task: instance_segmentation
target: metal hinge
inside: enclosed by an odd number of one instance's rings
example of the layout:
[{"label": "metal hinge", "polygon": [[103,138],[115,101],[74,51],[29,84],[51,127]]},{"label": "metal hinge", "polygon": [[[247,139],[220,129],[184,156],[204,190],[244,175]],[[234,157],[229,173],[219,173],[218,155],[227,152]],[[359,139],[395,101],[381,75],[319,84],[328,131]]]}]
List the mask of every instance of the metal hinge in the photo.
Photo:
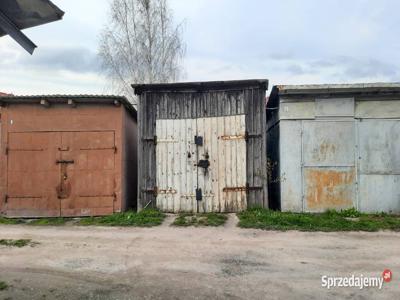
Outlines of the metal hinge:
[{"label": "metal hinge", "polygon": [[263,189],[263,187],[261,186],[250,186],[247,182],[246,186],[227,187],[225,187],[223,188],[223,192],[238,192],[245,191],[247,194],[249,191]]},{"label": "metal hinge", "polygon": [[249,134],[247,130],[245,133],[245,141],[248,142],[250,138],[261,138],[262,136],[262,134]]},{"label": "metal hinge", "polygon": [[148,189],[142,189],[142,192],[145,193],[153,194],[153,195],[157,196],[158,192],[158,187],[156,186],[152,187],[154,188]]},{"label": "metal hinge", "polygon": [[246,193],[248,193],[253,190],[261,190],[264,188],[261,186],[250,186],[249,183],[246,183]]},{"label": "metal hinge", "polygon": [[118,147],[114,146],[114,154],[117,153],[117,148]]},{"label": "metal hinge", "polygon": [[8,203],[8,198],[10,197],[6,194],[4,198],[4,202],[7,203]]},{"label": "metal hinge", "polygon": [[114,201],[114,202],[117,201],[117,196],[115,192],[113,193]]},{"label": "metal hinge", "polygon": [[9,149],[7,145],[5,148],[5,155],[8,155]]},{"label": "metal hinge", "polygon": [[153,138],[142,138],[142,141],[149,142],[153,141],[156,146],[157,142],[157,137],[155,134]]}]

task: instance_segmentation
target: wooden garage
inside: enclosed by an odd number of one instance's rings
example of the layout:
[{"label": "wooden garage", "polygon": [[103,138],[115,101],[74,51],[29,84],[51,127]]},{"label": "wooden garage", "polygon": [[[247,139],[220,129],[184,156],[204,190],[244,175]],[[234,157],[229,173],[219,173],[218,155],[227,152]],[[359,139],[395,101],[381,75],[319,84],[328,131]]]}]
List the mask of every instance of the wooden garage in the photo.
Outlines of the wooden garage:
[{"label": "wooden garage", "polygon": [[135,94],[139,95],[138,115],[139,141],[138,161],[139,167],[138,185],[139,191],[138,208],[156,207],[165,212],[232,212],[241,211],[250,206],[268,207],[267,190],[265,96],[268,80],[242,80],[237,81],[134,85]]},{"label": "wooden garage", "polygon": [[1,139],[0,212],[9,217],[53,217],[90,216],[105,215],[135,207],[136,203],[137,142],[136,111],[126,98],[117,96],[92,96],[82,95],[76,96],[12,96],[0,97],[1,108]]}]

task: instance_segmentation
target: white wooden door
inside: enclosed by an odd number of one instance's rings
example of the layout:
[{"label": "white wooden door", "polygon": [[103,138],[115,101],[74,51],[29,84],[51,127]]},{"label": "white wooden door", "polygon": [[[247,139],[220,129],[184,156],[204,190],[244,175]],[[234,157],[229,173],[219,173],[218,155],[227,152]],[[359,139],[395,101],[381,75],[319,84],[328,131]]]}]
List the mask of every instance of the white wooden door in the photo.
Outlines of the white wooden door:
[{"label": "white wooden door", "polygon": [[[161,210],[167,212],[234,212],[243,210],[247,207],[246,194],[246,152],[245,129],[245,115],[215,117],[192,119],[162,119],[156,121],[156,132],[157,138],[156,155],[157,175],[156,182],[158,191],[157,196],[157,207]],[[195,145],[195,136],[202,137],[202,145]],[[199,166],[201,160],[208,161],[209,166],[205,168]],[[196,190],[201,190],[201,200],[196,200]]]}]

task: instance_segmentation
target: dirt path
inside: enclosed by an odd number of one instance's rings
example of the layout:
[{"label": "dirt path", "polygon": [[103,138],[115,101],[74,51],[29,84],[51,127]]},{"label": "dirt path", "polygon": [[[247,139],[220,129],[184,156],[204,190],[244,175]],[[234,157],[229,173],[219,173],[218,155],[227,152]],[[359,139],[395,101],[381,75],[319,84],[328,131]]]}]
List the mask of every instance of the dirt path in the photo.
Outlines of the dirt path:
[{"label": "dirt path", "polygon": [[[177,228],[166,226],[150,228],[123,228],[66,226],[62,227],[34,227],[18,225],[0,226],[0,238],[29,238],[41,244],[34,247],[16,248],[0,247],[0,281],[5,281],[11,286],[0,293],[0,299],[226,299],[327,299],[331,298],[358,299],[397,299],[400,294],[400,233],[387,232],[371,233],[324,233],[276,232],[235,228],[230,220],[226,226],[219,228]],[[321,287],[321,275],[350,275],[379,276],[386,267],[393,271],[393,280],[380,290],[373,288],[362,290],[355,288],[337,288],[328,290]]]}]

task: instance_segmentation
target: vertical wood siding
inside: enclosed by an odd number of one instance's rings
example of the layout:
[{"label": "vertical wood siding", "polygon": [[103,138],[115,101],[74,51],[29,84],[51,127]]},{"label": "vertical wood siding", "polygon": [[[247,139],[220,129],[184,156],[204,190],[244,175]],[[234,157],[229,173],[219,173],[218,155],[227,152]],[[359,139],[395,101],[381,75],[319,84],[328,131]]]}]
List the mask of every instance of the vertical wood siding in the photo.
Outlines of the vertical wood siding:
[{"label": "vertical wood siding", "polygon": [[[236,208],[254,205],[268,207],[266,163],[266,131],[265,108],[265,89],[260,87],[250,87],[236,90],[215,90],[198,92],[194,91],[147,91],[140,95],[138,120],[140,140],[139,153],[139,209],[150,206],[156,207],[156,194],[151,192],[157,185],[157,156],[168,155],[169,151],[167,143],[162,150],[155,148],[159,145],[154,140],[155,135],[159,140],[167,133],[156,130],[156,122],[171,119],[180,121],[173,125],[173,131],[183,137],[183,129],[194,125],[190,120],[197,120],[196,128],[200,128],[202,134],[212,137],[211,145],[215,144],[215,131],[227,127],[231,128],[233,124],[225,124],[226,120],[214,117],[245,115],[245,117],[239,121],[248,135],[244,152],[229,150],[217,143],[218,146],[209,148],[211,164],[214,157],[220,160],[227,156],[237,161],[245,160],[246,171],[229,183],[233,185],[244,179],[250,188],[244,196],[232,195],[233,199],[231,203],[236,203]],[[203,183],[203,197],[207,198],[210,190],[214,190],[217,183],[227,179],[225,173],[218,169],[218,178],[213,178]],[[224,206],[220,201],[202,201],[198,211],[224,211],[233,209]],[[195,186],[189,177],[186,182],[182,181],[178,183],[182,191],[179,197],[193,197],[192,208],[196,204],[193,192]],[[183,151],[184,143],[180,141],[172,144],[178,147],[174,154],[180,156],[180,160],[175,158],[173,162],[182,173],[189,171],[182,169]],[[187,132],[187,142],[193,142],[194,134]],[[167,208],[175,211],[177,204],[172,208]],[[208,122],[203,122],[206,118],[211,120]],[[171,197],[167,194],[162,197]],[[238,122],[236,118],[234,122]]]}]

